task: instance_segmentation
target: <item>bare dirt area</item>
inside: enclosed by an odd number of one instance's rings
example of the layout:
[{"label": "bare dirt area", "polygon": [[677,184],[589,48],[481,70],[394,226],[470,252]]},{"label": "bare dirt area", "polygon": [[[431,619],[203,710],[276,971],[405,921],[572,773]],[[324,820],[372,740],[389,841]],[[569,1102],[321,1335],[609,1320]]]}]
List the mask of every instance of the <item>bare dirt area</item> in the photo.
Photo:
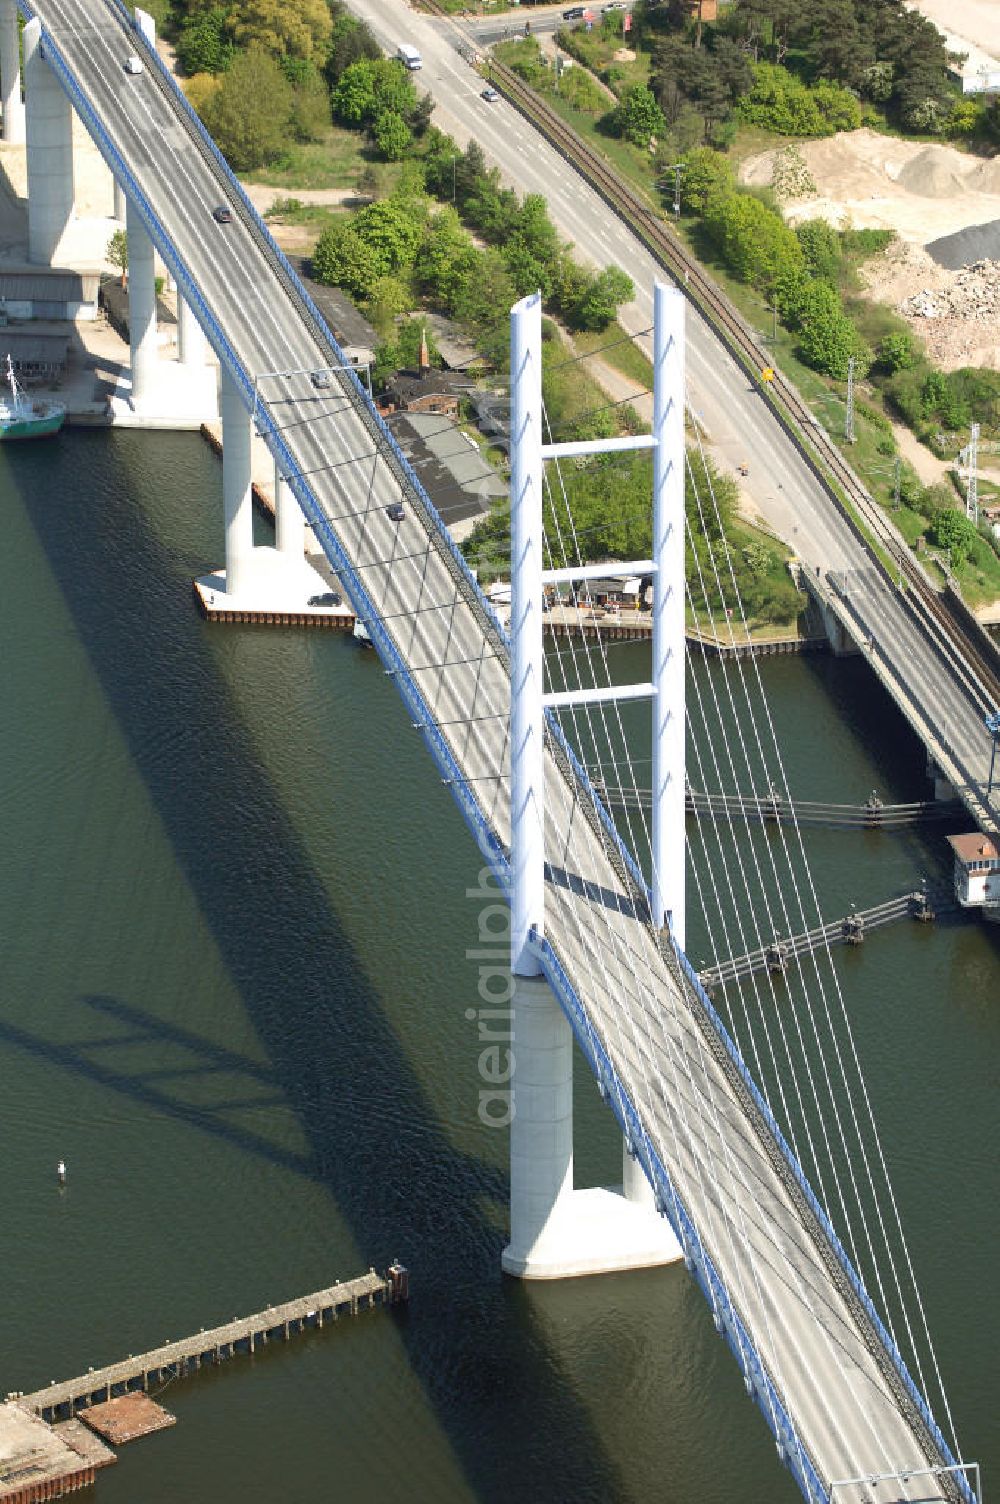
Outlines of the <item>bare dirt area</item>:
[{"label": "bare dirt area", "polygon": [[985,261],[955,272],[938,266],[924,249],[899,240],[863,267],[861,272],[869,298],[890,305],[900,312],[926,346],[934,363],[947,370],[969,365],[1000,368],[1000,262]]},{"label": "bare dirt area", "polygon": [[[869,297],[898,309],[926,345],[932,359],[947,370],[964,365],[1000,365],[1000,156],[978,158],[948,146],[897,140],[866,129],[774,150],[746,160],[740,174],[744,183],[774,186],[790,223],[821,217],[839,227],[892,229],[899,238],[886,252],[868,263],[862,273]],[[938,264],[925,248],[946,236],[952,237],[953,261],[961,262],[962,235],[967,233],[971,264],[952,271]]]},{"label": "bare dirt area", "polygon": [[[741,180],[747,184],[772,186],[776,177],[786,216],[791,223],[821,217],[840,227],[892,228],[903,239],[922,245],[959,230],[1000,219],[1000,157],[979,158],[944,145],[898,140],[866,128],[770,151],[747,159],[741,169]],[[788,171],[789,159],[801,158],[802,169]]]}]

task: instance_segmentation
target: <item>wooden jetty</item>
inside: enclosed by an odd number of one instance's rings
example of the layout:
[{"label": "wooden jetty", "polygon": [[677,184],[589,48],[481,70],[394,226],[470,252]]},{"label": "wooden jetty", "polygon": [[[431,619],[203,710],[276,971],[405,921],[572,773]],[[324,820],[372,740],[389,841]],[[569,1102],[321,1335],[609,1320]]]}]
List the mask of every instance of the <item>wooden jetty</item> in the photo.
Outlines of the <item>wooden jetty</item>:
[{"label": "wooden jetty", "polygon": [[[960,801],[923,801],[899,804],[885,804],[874,791],[864,804],[853,805],[806,800],[792,800],[774,789],[769,796],[707,793],[688,787],[685,792],[686,813],[731,823],[811,825],[863,829],[895,829],[920,824],[954,822],[967,818]],[[652,794],[649,788],[607,784],[596,767],[589,770],[594,788],[611,810],[652,809]]]},{"label": "wooden jetty", "polygon": [[276,1339],[287,1340],[293,1335],[375,1307],[405,1301],[408,1296],[408,1272],[397,1262],[383,1276],[374,1270],[357,1278],[225,1324],[110,1365],[32,1393],[8,1395],[22,1409],[49,1423],[72,1418],[79,1411],[135,1390],[145,1391],[208,1365],[217,1365],[241,1352],[252,1353]]},{"label": "wooden jetty", "polygon": [[933,903],[926,887],[863,910],[854,909],[842,919],[819,925],[814,929],[783,939],[776,938],[769,944],[747,954],[724,961],[701,972],[700,979],[708,991],[737,982],[755,973],[765,971],[774,975],[781,974],[815,950],[837,944],[860,945],[868,932],[906,917],[923,922],[932,921],[940,910],[954,907],[953,901],[942,895]]}]

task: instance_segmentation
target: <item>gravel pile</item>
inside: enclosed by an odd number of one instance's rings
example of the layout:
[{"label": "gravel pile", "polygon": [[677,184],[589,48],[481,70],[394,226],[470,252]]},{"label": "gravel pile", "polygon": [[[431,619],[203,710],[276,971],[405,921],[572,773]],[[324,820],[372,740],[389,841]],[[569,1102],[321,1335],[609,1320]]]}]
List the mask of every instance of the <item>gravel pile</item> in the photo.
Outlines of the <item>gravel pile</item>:
[{"label": "gravel pile", "polygon": [[973,263],[983,260],[1000,260],[1000,219],[970,227],[932,241],[926,247],[927,251],[940,266],[953,270],[968,267]]}]

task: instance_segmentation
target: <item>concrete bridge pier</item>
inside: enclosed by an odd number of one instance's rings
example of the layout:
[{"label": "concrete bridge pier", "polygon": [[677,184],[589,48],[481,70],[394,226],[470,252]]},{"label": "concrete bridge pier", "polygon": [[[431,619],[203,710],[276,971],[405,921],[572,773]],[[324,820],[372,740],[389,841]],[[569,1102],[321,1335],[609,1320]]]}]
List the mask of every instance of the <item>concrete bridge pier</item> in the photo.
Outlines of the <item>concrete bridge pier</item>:
[{"label": "concrete bridge pier", "polygon": [[935,801],[948,803],[957,800],[958,794],[954,785],[943,772],[933,756],[928,753],[926,765],[926,776],[933,785]]},{"label": "concrete bridge pier", "polygon": [[26,138],[26,115],[21,84],[20,41],[16,0],[0,0],[0,91],[3,113],[2,119],[3,139],[10,143],[23,143]]},{"label": "concrete bridge pier", "polygon": [[276,546],[279,553],[294,561],[301,561],[305,547],[305,518],[295,496],[287,482],[282,476],[279,464],[275,461],[274,483]]},{"label": "concrete bridge pier", "polygon": [[228,596],[248,595],[252,585],[254,557],[252,498],[252,424],[241,390],[224,367],[221,379],[221,405],[223,440],[223,490],[225,529],[225,591]]},{"label": "concrete bridge pier", "polygon": [[513,976],[513,1069],[510,1134],[510,1240],[502,1255],[502,1267],[507,1274],[532,1279],[551,1279],[658,1266],[680,1260],[684,1256],[667,1220],[656,1212],[652,1195],[640,1166],[629,1158],[630,1175],[627,1187],[574,1189],[573,1180],[573,1034],[569,1023],[544,977]]},{"label": "concrete bridge pier", "polygon": [[73,125],[71,103],[41,52],[41,22],[36,17],[24,27],[28,200],[29,259],[32,263],[49,266],[58,262],[62,249],[62,242],[74,218]]},{"label": "concrete bridge pier", "polygon": [[141,413],[150,409],[157,396],[159,364],[157,326],[154,246],[138,213],[129,201],[127,208],[129,327],[131,362],[131,391],[130,404],[134,412]]},{"label": "concrete bridge pier", "polygon": [[125,224],[127,210],[126,197],[123,189],[116,179],[113,179],[113,218],[121,224]]}]

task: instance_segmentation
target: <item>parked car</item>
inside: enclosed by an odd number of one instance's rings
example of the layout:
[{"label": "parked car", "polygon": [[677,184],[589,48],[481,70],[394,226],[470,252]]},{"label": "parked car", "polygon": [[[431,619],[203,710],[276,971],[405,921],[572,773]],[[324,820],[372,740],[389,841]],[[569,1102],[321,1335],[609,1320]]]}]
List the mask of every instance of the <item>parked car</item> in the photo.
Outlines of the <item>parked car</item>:
[{"label": "parked car", "polygon": [[567,21],[578,20],[583,18],[585,11],[585,7],[581,5],[571,7],[562,13],[563,20]]},{"label": "parked car", "polygon": [[494,102],[500,98],[499,92],[496,88],[489,86],[482,91],[480,97],[487,102]]},{"label": "parked car", "polygon": [[321,390],[330,388],[333,383],[332,374],[327,370],[321,369],[312,372],[310,375],[310,380],[313,387]]},{"label": "parked car", "polygon": [[309,606],[330,607],[334,607],[342,605],[342,596],[336,592],[326,592],[309,596],[308,601]]},{"label": "parked car", "polygon": [[622,11],[628,8],[626,0],[609,0],[609,2],[601,6],[602,15],[618,11]]},{"label": "parked car", "polygon": [[397,502],[390,505],[385,508],[386,515],[394,522],[399,522],[403,520],[405,516],[405,509],[402,503]]},{"label": "parked car", "polygon": [[231,208],[226,205],[218,205],[212,211],[212,216],[215,221],[221,224],[227,224],[232,222],[233,218],[233,213]]},{"label": "parked car", "polygon": [[138,75],[143,73],[144,69],[142,61],[138,56],[133,54],[128,56],[125,61],[124,66],[125,72],[131,75]]}]

